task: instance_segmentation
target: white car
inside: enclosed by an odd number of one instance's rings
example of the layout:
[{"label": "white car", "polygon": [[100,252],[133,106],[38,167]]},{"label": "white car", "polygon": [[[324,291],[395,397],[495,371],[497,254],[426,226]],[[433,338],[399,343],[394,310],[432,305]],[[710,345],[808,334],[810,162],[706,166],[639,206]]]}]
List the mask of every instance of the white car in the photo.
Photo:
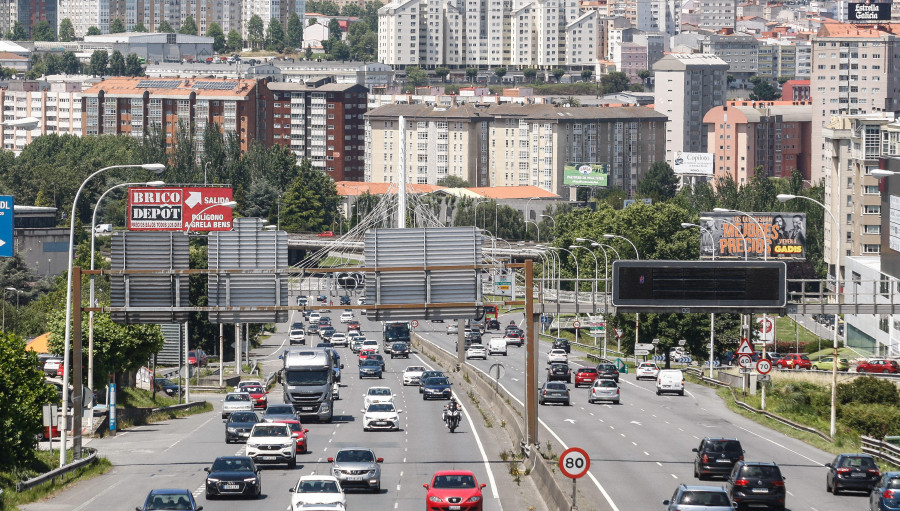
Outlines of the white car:
[{"label": "white car", "polygon": [[305,333],[304,329],[300,328],[295,328],[290,330],[289,335],[289,341],[292,345],[297,343],[301,344],[305,344]]},{"label": "white car", "polygon": [[320,320],[321,316],[320,312],[311,312],[308,318],[308,322],[311,324],[316,323],[314,324],[318,324],[319,320]]},{"label": "white car", "polygon": [[255,464],[270,463],[286,463],[289,469],[296,469],[296,458],[297,440],[292,436],[292,432],[288,424],[263,422],[254,425],[247,440],[246,449],[246,455],[252,458]]},{"label": "white car", "polygon": [[666,369],[664,370],[660,370],[657,376],[656,390],[656,394],[660,395],[663,393],[676,393],[682,396],[684,395],[685,387],[685,381],[683,373],[681,370],[673,369]]},{"label": "white car", "polygon": [[222,408],[222,419],[227,419],[231,413],[241,411],[253,411],[253,400],[249,393],[245,392],[230,392],[224,397]]},{"label": "white car", "polygon": [[402,380],[404,386],[409,385],[419,385],[420,380],[422,375],[426,369],[422,366],[407,366],[403,373]]},{"label": "white car", "polygon": [[638,367],[636,371],[636,379],[640,380],[645,378],[654,379],[658,376],[660,370],[655,362],[642,362]]},{"label": "white car", "polygon": [[560,362],[563,363],[568,363],[568,355],[565,350],[561,349],[552,349],[548,355],[548,363]]},{"label": "white car", "polygon": [[364,396],[364,408],[368,408],[371,404],[380,403],[394,403],[394,395],[389,387],[370,387]]},{"label": "white car", "polygon": [[347,323],[353,320],[353,313],[349,311],[346,311],[341,314],[340,318],[340,322],[343,323]]},{"label": "white car", "polygon": [[347,334],[341,332],[337,332],[332,335],[330,340],[331,344],[335,346],[340,346],[345,347],[349,345],[349,339]]},{"label": "white car", "polygon": [[466,350],[465,355],[467,359],[480,358],[486,360],[487,358],[487,351],[484,346],[485,345],[473,343]]},{"label": "white car", "polygon": [[447,334],[450,335],[458,334],[458,324],[454,322],[451,322],[447,327]]},{"label": "white car", "polygon": [[379,347],[378,341],[374,340],[375,339],[371,340],[365,339],[362,344],[361,349],[370,349],[374,350],[376,354],[380,352]]},{"label": "white car", "polygon": [[294,488],[291,488],[291,511],[304,511],[312,509],[321,509],[316,505],[322,505],[322,509],[346,510],[346,500],[343,489],[335,477],[324,475],[310,475],[301,477]]},{"label": "white car", "polygon": [[376,429],[395,430],[399,430],[399,413],[403,412],[396,409],[393,403],[373,403],[363,410],[363,427],[364,431],[368,431]]}]

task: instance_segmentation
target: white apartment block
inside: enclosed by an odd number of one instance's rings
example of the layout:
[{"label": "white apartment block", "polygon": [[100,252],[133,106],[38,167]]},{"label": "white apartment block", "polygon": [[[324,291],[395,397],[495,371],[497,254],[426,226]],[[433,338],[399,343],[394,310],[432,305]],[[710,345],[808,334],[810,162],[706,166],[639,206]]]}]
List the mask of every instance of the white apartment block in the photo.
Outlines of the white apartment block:
[{"label": "white apartment block", "polygon": [[[299,16],[302,26],[308,25],[305,20],[306,0],[244,0],[241,6],[228,6],[231,11],[229,19],[240,10],[241,28],[242,37],[246,40],[249,36],[248,31],[249,20],[257,14],[263,21],[264,32],[267,31],[271,19],[277,20],[286,29],[289,16],[293,12]],[[221,16],[225,17],[225,9],[223,5]],[[228,30],[223,27],[227,35]]]},{"label": "white apartment block", "polygon": [[76,37],[81,38],[85,36],[89,27],[94,26],[100,29],[101,33],[108,33],[110,18],[110,2],[107,0],[59,0],[58,5],[58,23],[67,18],[71,19]]},{"label": "white apartment block", "polygon": [[640,30],[647,32],[661,32],[671,36],[677,35],[680,31],[681,25],[681,0],[637,0],[636,5],[635,25]]},{"label": "white apartment block", "polygon": [[[421,0],[403,0],[392,2],[379,9],[378,32],[378,53],[380,62],[389,65],[418,65],[424,60],[420,54],[420,45],[419,38],[422,22],[420,18],[422,6]],[[453,21],[446,26],[446,39],[440,32],[432,34],[428,48],[437,50],[436,39],[440,38],[446,41],[447,60],[448,64],[453,60],[453,54],[460,58],[465,49],[453,45],[462,40],[460,34],[454,33],[459,25],[459,18],[448,13],[446,18]],[[442,60],[443,56],[437,58]]]},{"label": "white apartment block", "polygon": [[724,105],[726,98],[728,64],[718,56],[707,54],[680,54],[672,53],[666,55],[653,65],[656,95],[654,109],[668,118],[665,137],[666,161],[674,161],[674,151],[707,152],[707,127],[703,122],[703,117],[711,108]]},{"label": "white apartment block", "polygon": [[699,28],[716,31],[725,28],[734,30],[736,26],[736,22],[737,0],[697,0],[697,11],[700,17],[700,24]]},{"label": "white apartment block", "polygon": [[586,12],[566,27],[566,56],[565,64],[571,66],[593,66],[598,60],[606,58],[599,53],[603,47],[601,43],[604,25],[596,9]]},{"label": "white apartment block", "polygon": [[26,145],[32,142],[38,136],[49,134],[69,134],[81,136],[82,128],[82,88],[86,88],[98,80],[91,77],[67,77],[49,76],[46,81],[11,81],[7,89],[0,90],[0,102],[3,106],[3,123],[0,128],[4,149],[19,155]]},{"label": "white apartment block", "polygon": [[[242,0],[200,0],[187,2],[182,0],[180,19],[184,21],[189,15],[193,17],[197,25],[199,35],[205,35],[211,23],[217,23],[226,35],[231,30],[235,30],[241,33]],[[269,19],[264,17],[263,21],[266,28],[268,28]],[[303,22],[303,14],[301,10],[300,17]],[[275,18],[281,20],[281,16]],[[303,23],[304,28],[307,23]],[[286,19],[282,20],[286,23]]]}]

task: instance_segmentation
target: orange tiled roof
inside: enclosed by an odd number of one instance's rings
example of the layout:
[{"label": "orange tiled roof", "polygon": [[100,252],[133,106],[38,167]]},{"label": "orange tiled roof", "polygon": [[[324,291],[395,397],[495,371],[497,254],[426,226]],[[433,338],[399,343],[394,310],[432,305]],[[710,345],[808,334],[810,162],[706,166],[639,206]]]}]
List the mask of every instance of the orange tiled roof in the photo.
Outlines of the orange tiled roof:
[{"label": "orange tiled roof", "polygon": [[49,349],[48,342],[49,344],[50,333],[49,332],[39,336],[28,342],[25,349],[39,353],[49,353]]},{"label": "orange tiled roof", "polygon": [[[396,193],[398,187],[398,183],[380,183],[368,182],[346,181],[339,181],[335,183],[338,195],[345,196],[357,196],[367,192],[373,195],[383,195],[389,193]],[[407,183],[407,193],[422,194],[430,193],[445,188],[437,185],[421,184],[417,184]]]},{"label": "orange tiled roof", "polygon": [[[107,95],[116,96],[136,96],[148,92],[153,96],[164,96],[187,97],[194,92],[198,98],[216,98],[229,97],[242,98],[248,96],[254,89],[257,81],[250,79],[174,78],[116,77],[111,77],[95,84],[82,93],[87,96],[95,95],[102,91]],[[229,83],[233,87],[224,87]]]},{"label": "orange tiled roof", "polygon": [[492,199],[517,199],[537,197],[538,198],[555,198],[559,196],[557,195],[538,187],[529,185],[527,186],[482,187],[471,187],[466,189],[483,196]]},{"label": "orange tiled roof", "polygon": [[18,60],[27,61],[28,58],[9,52],[0,52],[0,60]]},{"label": "orange tiled roof", "polygon": [[818,33],[818,37],[869,37],[873,38],[882,37],[892,34],[900,34],[900,24],[894,23],[890,23],[880,24],[876,26],[835,22],[829,22],[822,25]]},{"label": "orange tiled roof", "polygon": [[804,85],[809,86],[811,82],[809,81],[811,80],[801,80],[793,79],[785,82],[785,85],[799,86],[803,86]]}]

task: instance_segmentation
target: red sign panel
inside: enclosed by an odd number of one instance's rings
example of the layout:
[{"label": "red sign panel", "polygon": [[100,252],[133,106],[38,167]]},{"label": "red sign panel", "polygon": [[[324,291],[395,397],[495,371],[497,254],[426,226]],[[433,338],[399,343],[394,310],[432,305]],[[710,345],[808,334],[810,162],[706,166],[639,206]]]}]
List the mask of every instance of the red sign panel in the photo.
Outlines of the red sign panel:
[{"label": "red sign panel", "polygon": [[232,208],[220,205],[232,200],[233,192],[231,188],[217,187],[206,187],[184,188],[177,187],[163,188],[148,188],[129,188],[128,219],[128,229],[144,231],[227,231],[232,229]]}]

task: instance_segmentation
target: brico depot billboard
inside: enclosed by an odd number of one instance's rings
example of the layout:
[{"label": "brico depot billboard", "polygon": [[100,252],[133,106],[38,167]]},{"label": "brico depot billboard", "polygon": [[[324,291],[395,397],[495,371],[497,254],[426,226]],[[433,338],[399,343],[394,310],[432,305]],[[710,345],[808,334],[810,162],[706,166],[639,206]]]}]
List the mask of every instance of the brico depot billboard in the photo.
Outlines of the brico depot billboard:
[{"label": "brico depot billboard", "polygon": [[204,187],[188,188],[176,187],[148,188],[130,188],[128,196],[128,229],[138,231],[228,231],[232,229],[232,209],[221,204],[232,200],[233,192],[231,188],[219,187]]}]

